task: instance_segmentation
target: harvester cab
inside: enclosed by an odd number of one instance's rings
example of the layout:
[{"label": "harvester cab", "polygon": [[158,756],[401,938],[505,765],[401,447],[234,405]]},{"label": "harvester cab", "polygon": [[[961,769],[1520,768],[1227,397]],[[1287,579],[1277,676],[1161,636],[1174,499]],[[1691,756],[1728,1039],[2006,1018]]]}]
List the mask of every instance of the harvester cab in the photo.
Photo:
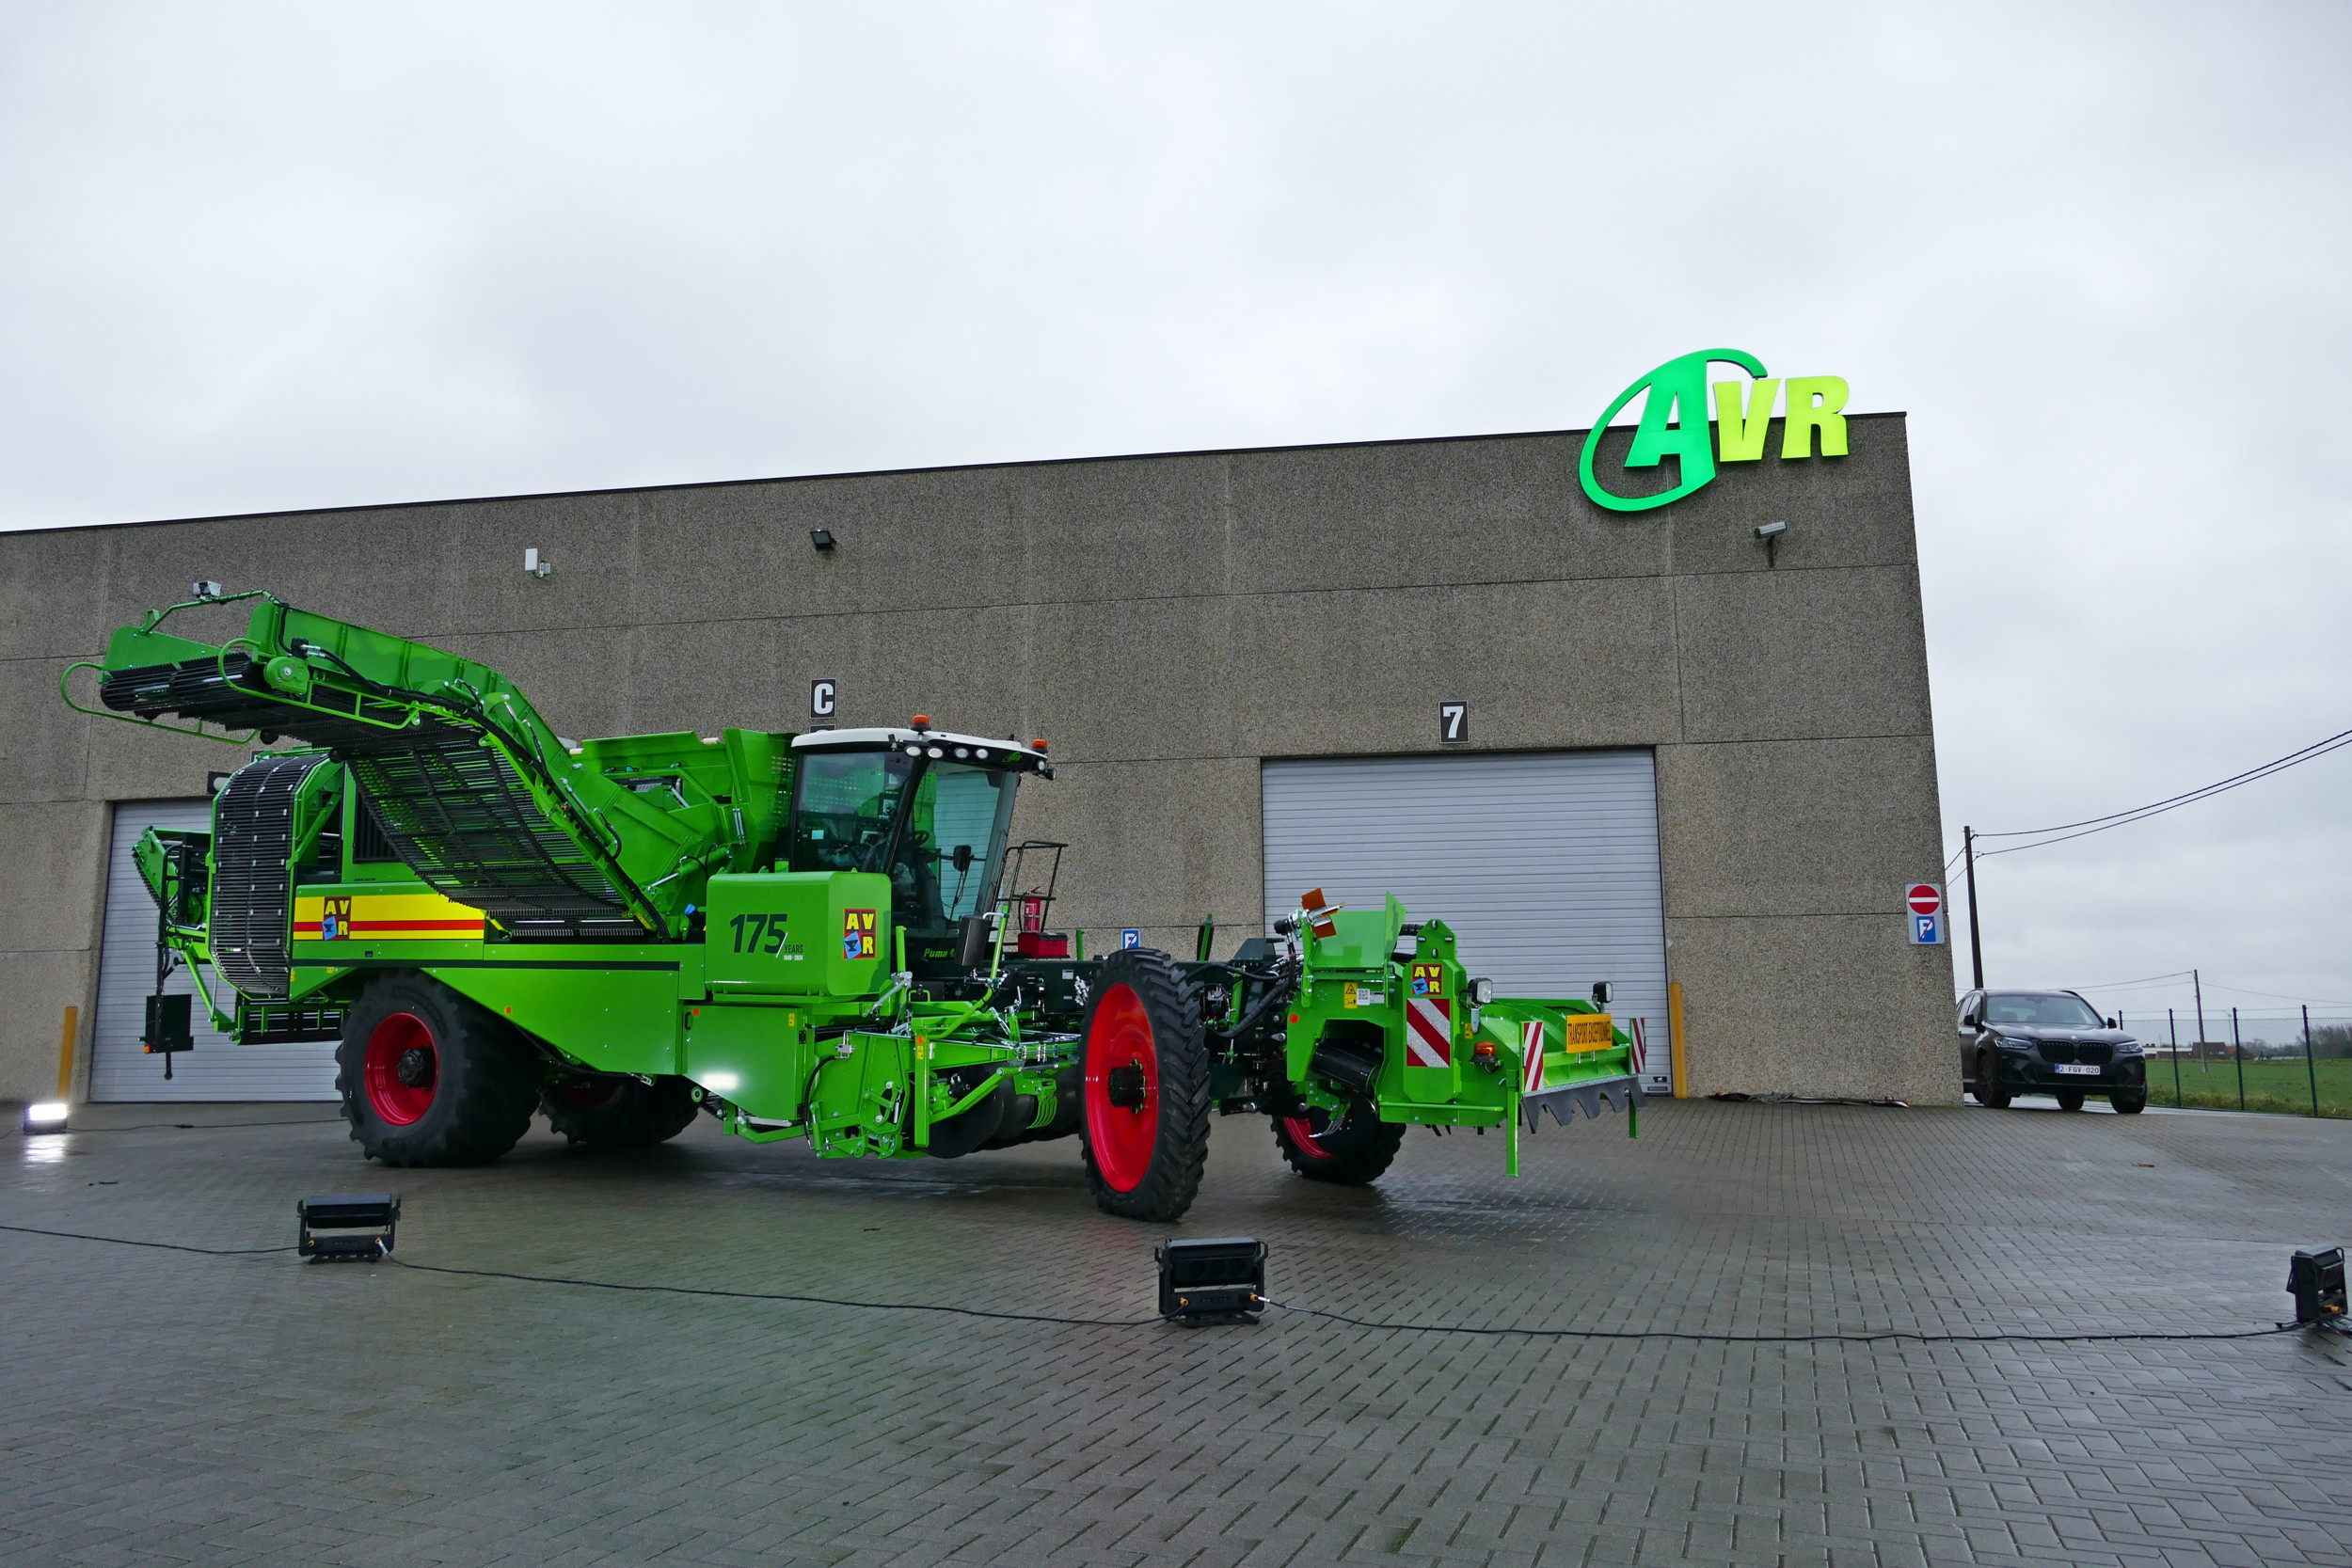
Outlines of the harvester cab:
[{"label": "harvester cab", "polygon": [[[238,1042],[334,1040],[343,1114],[364,1154],[395,1165],[476,1164],[503,1154],[538,1114],[574,1142],[613,1148],[663,1141],[705,1113],[750,1141],[805,1140],[820,1157],[945,1158],[1076,1134],[1095,1201],[1112,1214],[1166,1224],[1195,1198],[1214,1114],[1263,1116],[1291,1166],[1312,1180],[1363,1184],[1385,1172],[1408,1127],[1500,1129],[1516,1174],[1520,1129],[1639,1104],[1625,1036],[1597,1002],[1503,998],[1467,970],[1442,920],[1412,920],[1396,898],[1352,909],[1310,893],[1291,917],[1218,960],[1204,921],[1186,961],[1140,945],[1093,958],[1048,924],[1063,844],[1008,842],[1021,780],[1054,776],[1045,748],[910,724],[790,736],[737,728],[568,741],[501,673],[428,646],[206,583],[193,599],[115,631],[98,670],[97,705],[65,699],[91,715],[262,749],[216,792],[210,833],[149,832],[135,861],[158,905],[158,948],[188,972],[215,1025]],[[255,606],[243,633],[214,643],[162,629],[175,612],[243,600]]]},{"label": "harvester cab", "polygon": [[794,777],[783,868],[795,873],[840,871],[885,875],[889,879],[896,939],[904,943],[907,969],[928,980],[979,967],[985,960],[965,939],[975,926],[993,937],[1016,791],[1024,774],[1052,778],[1047,753],[1035,746],[935,730],[920,718],[905,728],[819,731],[796,736],[791,743]]}]

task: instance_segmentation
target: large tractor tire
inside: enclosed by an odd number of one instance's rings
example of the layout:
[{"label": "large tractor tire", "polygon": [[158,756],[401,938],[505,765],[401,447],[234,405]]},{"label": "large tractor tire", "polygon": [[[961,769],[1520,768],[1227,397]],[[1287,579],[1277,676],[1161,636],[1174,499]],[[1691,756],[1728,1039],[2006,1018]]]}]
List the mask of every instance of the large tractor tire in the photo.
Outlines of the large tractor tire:
[{"label": "large tractor tire", "polygon": [[699,1108],[686,1078],[660,1076],[649,1084],[631,1076],[594,1076],[564,1080],[546,1088],[539,1104],[552,1130],[574,1145],[600,1150],[645,1148],[669,1140],[691,1123]]},{"label": "large tractor tire", "polygon": [[1082,1136],[1089,1187],[1099,1207],[1112,1215],[1154,1223],[1172,1223],[1187,1210],[1197,1195],[1204,1168],[1210,1127],[1210,1074],[1200,1010],[1190,987],[1167,955],[1149,949],[1125,949],[1105,960],[1098,974],[1082,1025],[1084,1066]]},{"label": "large tractor tire", "polygon": [[337,1055],[342,1111],[365,1156],[397,1167],[485,1164],[502,1155],[522,1137],[539,1102],[540,1063],[529,1046],[503,1022],[427,976],[414,972],[393,972],[373,981],[348,1015]]},{"label": "large tractor tire", "polygon": [[1343,1119],[1318,1132],[1310,1117],[1274,1116],[1273,1126],[1278,1146],[1295,1172],[1311,1180],[1351,1185],[1368,1185],[1384,1174],[1400,1149],[1406,1130],[1404,1124],[1382,1122],[1371,1103],[1359,1097],[1354,1101]]}]

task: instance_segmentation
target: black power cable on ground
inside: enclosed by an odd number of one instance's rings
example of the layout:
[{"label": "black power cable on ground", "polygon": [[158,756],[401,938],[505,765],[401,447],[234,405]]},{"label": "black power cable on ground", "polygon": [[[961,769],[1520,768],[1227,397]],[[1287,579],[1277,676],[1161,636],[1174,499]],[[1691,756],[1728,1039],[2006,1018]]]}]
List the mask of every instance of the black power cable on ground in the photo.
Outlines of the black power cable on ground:
[{"label": "black power cable on ground", "polygon": [[[1605,1340],[1663,1339],[1703,1343],[1741,1344],[1870,1343],[1902,1340],[1923,1343],[2087,1343],[2143,1341],[2243,1340],[2292,1333],[2302,1325],[2289,1323],[2254,1330],[1948,1334],[1896,1330],[1781,1335],[1744,1335],[1689,1331],[1575,1329],[1406,1323],[1363,1320],[1265,1298],[1265,1307],[1373,1331]],[[1126,1329],[1151,1327],[1168,1321],[1158,1317],[1131,1320],[1102,1320],[993,1310],[934,1304],[867,1301],[801,1293],[748,1291],[657,1284],[638,1284],[409,1262],[389,1256],[380,1260],[415,1272],[623,1292],[826,1306],[866,1310],[933,1312],[1004,1322]],[[0,1223],[0,1231],[218,1257],[245,1257],[294,1251],[293,1245],[228,1249],[118,1238]]]}]

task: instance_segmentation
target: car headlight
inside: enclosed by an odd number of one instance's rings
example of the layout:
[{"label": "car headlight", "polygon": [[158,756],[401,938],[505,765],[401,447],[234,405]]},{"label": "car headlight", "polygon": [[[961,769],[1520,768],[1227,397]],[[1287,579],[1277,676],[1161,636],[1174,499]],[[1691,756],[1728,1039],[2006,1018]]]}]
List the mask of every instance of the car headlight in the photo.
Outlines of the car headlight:
[{"label": "car headlight", "polygon": [[2120,1057],[2143,1055],[2145,1049],[2142,1042],[2128,1039],[2118,1044],[2115,1048],[2115,1054]]},{"label": "car headlight", "polygon": [[2021,1052],[2032,1050],[2033,1042],[2027,1039],[2005,1037],[2000,1037],[1997,1043],[2003,1049]]}]

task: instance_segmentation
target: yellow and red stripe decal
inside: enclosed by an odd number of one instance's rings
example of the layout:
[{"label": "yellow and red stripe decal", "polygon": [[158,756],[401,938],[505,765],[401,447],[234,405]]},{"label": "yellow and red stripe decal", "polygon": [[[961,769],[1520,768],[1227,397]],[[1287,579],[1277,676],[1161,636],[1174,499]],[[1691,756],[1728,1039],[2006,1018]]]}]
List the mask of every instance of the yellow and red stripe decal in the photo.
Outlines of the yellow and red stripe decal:
[{"label": "yellow and red stripe decal", "polygon": [[[431,892],[420,893],[297,895],[292,934],[295,941],[479,941],[484,933],[483,912]],[[333,916],[333,935],[327,935],[326,921]]]}]

